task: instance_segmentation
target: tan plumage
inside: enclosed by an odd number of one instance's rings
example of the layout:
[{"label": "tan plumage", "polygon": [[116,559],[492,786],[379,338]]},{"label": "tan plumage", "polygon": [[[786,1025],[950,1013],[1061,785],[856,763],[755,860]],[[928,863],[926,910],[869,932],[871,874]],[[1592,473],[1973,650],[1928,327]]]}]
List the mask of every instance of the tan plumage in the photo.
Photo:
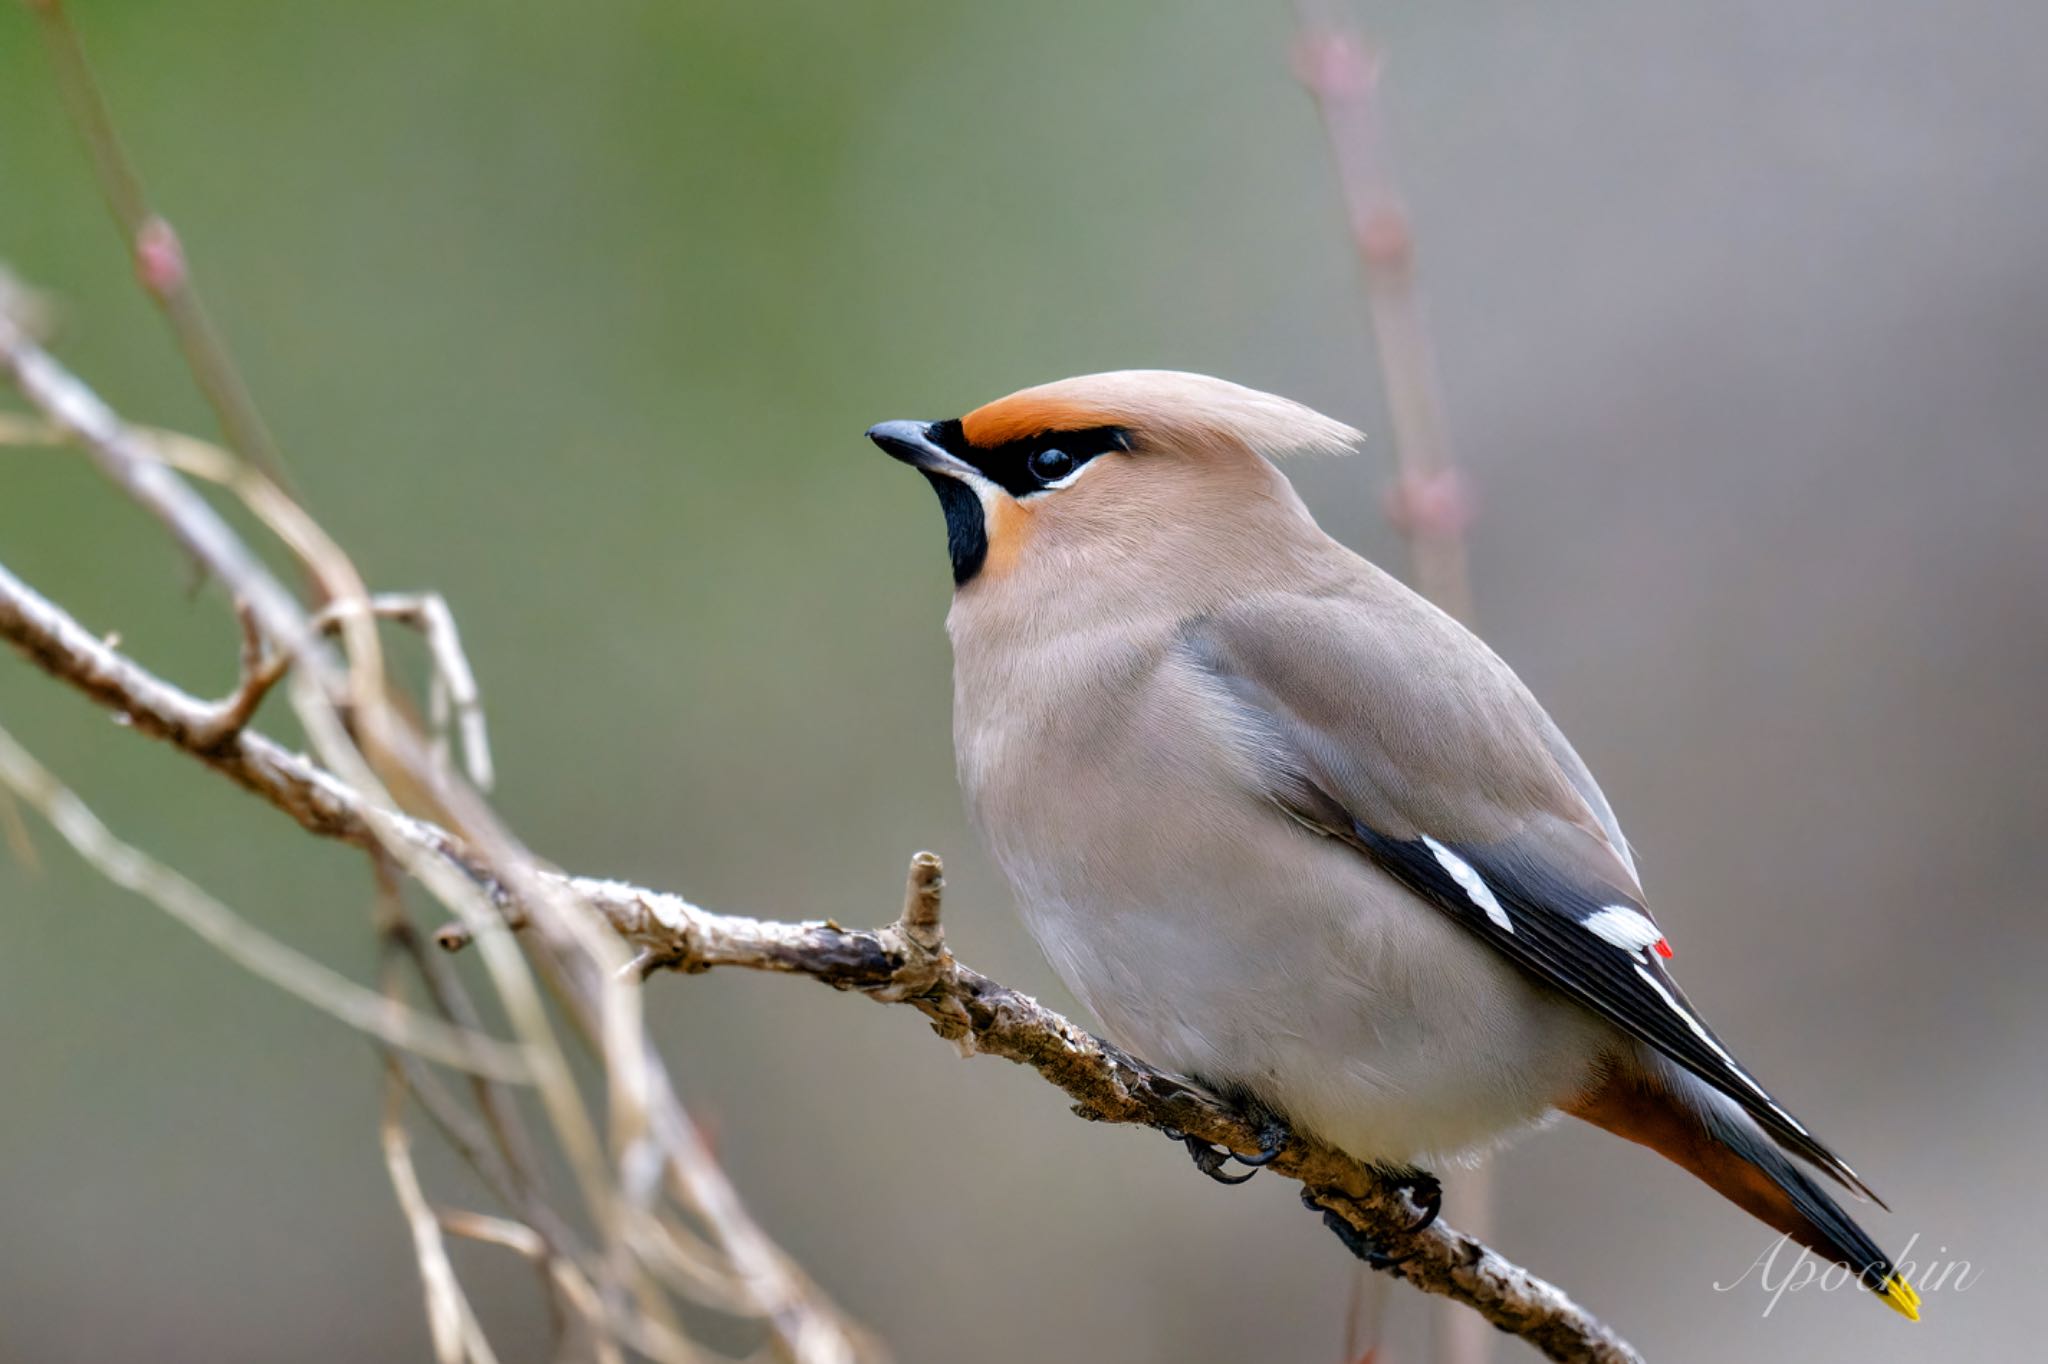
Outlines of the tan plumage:
[{"label": "tan plumage", "polygon": [[1509,667],[1460,625],[1321,532],[1272,458],[1350,447],[1357,433],[1296,403],[1199,375],[1129,370],[1030,388],[948,423],[885,423],[870,436],[930,479],[946,511],[957,589],[947,626],[955,649],[955,746],[967,801],[1053,965],[1120,1043],[1256,1104],[1364,1159],[1394,1166],[1462,1157],[1562,1110],[1657,1148],[1772,1225],[1853,1268],[1902,1312],[1915,1301],[1884,1255],[1779,1148],[1792,1151],[1859,1192],[1862,1183],[1735,1062],[1670,979],[1625,840],[1591,774]]}]

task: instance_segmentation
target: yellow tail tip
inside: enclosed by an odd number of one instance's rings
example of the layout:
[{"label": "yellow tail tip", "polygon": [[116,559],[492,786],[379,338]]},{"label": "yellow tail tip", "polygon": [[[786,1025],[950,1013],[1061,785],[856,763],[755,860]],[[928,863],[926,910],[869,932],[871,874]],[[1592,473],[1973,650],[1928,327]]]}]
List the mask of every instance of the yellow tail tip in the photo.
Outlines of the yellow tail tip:
[{"label": "yellow tail tip", "polygon": [[1882,1301],[1893,1310],[1909,1320],[1916,1322],[1920,1320],[1920,1295],[1902,1276],[1894,1273],[1885,1282],[1879,1293]]}]

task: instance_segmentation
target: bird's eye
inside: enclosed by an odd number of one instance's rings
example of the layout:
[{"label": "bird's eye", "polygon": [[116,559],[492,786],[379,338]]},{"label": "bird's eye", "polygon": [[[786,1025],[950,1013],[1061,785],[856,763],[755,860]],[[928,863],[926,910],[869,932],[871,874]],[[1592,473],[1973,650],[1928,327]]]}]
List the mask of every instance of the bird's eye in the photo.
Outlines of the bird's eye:
[{"label": "bird's eye", "polygon": [[1054,447],[1034,452],[1029,458],[1028,465],[1031,474],[1042,483],[1054,483],[1072,472],[1075,467],[1074,457]]}]

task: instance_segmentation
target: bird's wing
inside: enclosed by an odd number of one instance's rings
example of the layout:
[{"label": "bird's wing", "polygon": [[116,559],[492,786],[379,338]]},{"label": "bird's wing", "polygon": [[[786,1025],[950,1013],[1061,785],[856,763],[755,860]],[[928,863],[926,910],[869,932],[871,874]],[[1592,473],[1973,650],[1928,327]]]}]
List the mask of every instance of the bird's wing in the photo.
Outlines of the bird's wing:
[{"label": "bird's wing", "polygon": [[1273,799],[1301,822],[1356,847],[1420,897],[1447,913],[1529,973],[1688,1069],[1746,1109],[1776,1140],[1861,1194],[1873,1196],[1851,1168],[1820,1143],[1742,1067],[1689,1003],[1663,962],[1672,951],[1648,912],[1629,852],[1603,796],[1563,736],[1504,663],[1459,626],[1425,603],[1399,591],[1387,596],[1277,596],[1252,599],[1186,624],[1180,642],[1189,660],[1229,698],[1257,751]]}]

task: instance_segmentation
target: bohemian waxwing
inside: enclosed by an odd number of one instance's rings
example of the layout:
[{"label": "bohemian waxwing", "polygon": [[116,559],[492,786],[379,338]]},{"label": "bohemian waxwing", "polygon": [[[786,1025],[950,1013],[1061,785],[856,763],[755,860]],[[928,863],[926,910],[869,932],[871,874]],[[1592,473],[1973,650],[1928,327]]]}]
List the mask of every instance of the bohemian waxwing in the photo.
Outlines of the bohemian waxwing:
[{"label": "bohemian waxwing", "polygon": [[1743,1068],[1692,1007],[1664,963],[1672,951],[1647,910],[1627,841],[1587,767],[1512,671],[1464,627],[1322,532],[1271,457],[1351,448],[1356,431],[1288,400],[1194,373],[1125,370],[1018,391],[953,421],[881,423],[868,437],[930,480],[944,512],[956,591],[947,622],[955,657],[955,746],[967,802],[1051,964],[1118,1043],[1234,1097],[1281,1135],[1292,1126],[1408,1179],[1432,1208],[1436,1182],[1416,1165],[1468,1156],[1561,1110],[1660,1152],[1772,1227],[1855,1272],[1894,1309],[1917,1319],[1917,1295],[1880,1249],[1787,1152],[1864,1197],[1869,1189]]}]

